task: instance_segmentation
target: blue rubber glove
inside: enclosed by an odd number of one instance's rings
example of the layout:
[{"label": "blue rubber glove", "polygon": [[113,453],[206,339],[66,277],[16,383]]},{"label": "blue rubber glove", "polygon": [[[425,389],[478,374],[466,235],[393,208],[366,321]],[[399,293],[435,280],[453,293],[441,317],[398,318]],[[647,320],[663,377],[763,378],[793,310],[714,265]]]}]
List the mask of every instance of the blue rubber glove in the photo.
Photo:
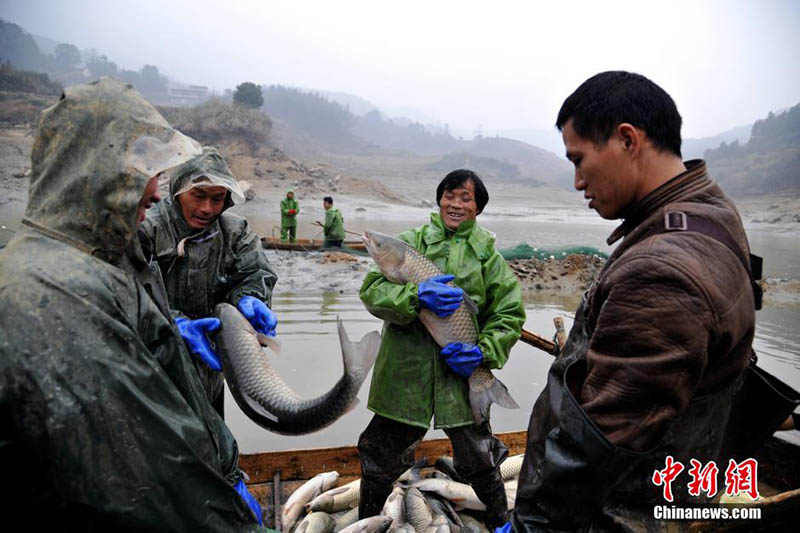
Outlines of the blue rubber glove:
[{"label": "blue rubber glove", "polygon": [[442,318],[449,316],[459,307],[463,299],[463,289],[446,285],[454,279],[454,275],[442,274],[431,278],[420,283],[418,287],[418,296],[420,305],[428,308],[433,311],[436,315]]},{"label": "blue rubber glove", "polygon": [[237,307],[244,317],[249,321],[256,331],[268,336],[276,336],[275,329],[277,325],[277,319],[275,315],[264,302],[257,298],[252,296],[244,296],[237,302]]},{"label": "blue rubber glove", "polygon": [[465,343],[449,343],[440,352],[445,358],[446,364],[457,374],[468,379],[483,360],[483,355],[479,346]]},{"label": "blue rubber glove", "polygon": [[494,533],[512,533],[513,529],[512,529],[510,521],[506,522],[503,526],[496,528],[495,527]]},{"label": "blue rubber glove", "polygon": [[216,318],[211,317],[192,320],[181,317],[174,320],[177,325],[181,335],[189,347],[190,351],[197,356],[203,361],[212,369],[216,371],[222,371],[222,366],[219,357],[213,350],[205,333],[217,330],[220,326],[220,321]]},{"label": "blue rubber glove", "polygon": [[259,526],[263,526],[263,513],[260,505],[253,495],[248,490],[243,480],[240,480],[234,487],[240,496],[247,504],[255,515]]}]

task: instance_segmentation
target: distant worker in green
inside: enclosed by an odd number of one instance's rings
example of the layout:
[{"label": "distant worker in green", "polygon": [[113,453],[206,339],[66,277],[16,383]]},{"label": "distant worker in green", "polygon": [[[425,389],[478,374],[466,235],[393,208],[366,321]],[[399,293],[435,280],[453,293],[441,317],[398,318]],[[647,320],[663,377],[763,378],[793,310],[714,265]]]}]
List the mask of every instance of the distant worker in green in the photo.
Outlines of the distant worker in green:
[{"label": "distant worker in green", "polygon": [[295,242],[296,238],[296,233],[297,221],[296,216],[299,212],[299,204],[294,197],[294,193],[291,189],[280,203],[281,211],[281,242],[287,242],[287,237],[289,242]]},{"label": "distant worker in green", "polygon": [[341,248],[345,235],[343,225],[343,216],[338,208],[333,207],[333,198],[327,195],[323,200],[323,206],[326,212],[325,222],[323,226],[324,242],[323,247],[328,248],[332,247]]}]

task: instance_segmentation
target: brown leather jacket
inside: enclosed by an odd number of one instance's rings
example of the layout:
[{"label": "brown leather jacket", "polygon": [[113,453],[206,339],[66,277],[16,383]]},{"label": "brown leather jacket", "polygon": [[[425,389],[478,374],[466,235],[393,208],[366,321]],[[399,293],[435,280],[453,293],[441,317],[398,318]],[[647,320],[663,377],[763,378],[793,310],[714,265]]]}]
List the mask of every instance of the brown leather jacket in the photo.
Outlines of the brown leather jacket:
[{"label": "brown leather jacket", "polygon": [[755,319],[753,297],[748,274],[735,254],[719,241],[696,232],[668,232],[641,238],[652,224],[663,220],[666,209],[704,217],[726,229],[747,255],[749,249],[740,218],[733,204],[709,177],[704,161],[687,162],[688,170],[657,189],[628,210],[624,222],[609,238],[609,244],[624,236],[588,295],[586,314],[593,331],[586,355],[588,373],[580,391],[579,402],[588,415],[613,444],[633,450],[645,450],[660,439],[666,424],[685,408],[693,397],[715,392],[731,384],[747,366],[751,351]]},{"label": "brown leather jacket", "polygon": [[[692,457],[704,463],[720,459],[734,393],[749,362],[754,331],[754,297],[749,274],[735,253],[720,241],[695,231],[650,232],[672,210],[704,218],[727,231],[745,255],[749,252],[744,230],[734,205],[708,176],[703,161],[690,161],[685,172],[666,183],[626,210],[624,223],[609,238],[610,244],[623,237],[596,281],[585,294],[564,348],[550,369],[547,384],[534,405],[528,429],[528,440],[512,521],[515,531],[585,528],[590,524],[603,530],[620,528],[625,516],[635,521],[653,519],[653,505],[667,503],[651,478],[655,469],[664,469],[667,454],[688,467]],[[677,501],[686,501],[686,471],[672,488]]]}]

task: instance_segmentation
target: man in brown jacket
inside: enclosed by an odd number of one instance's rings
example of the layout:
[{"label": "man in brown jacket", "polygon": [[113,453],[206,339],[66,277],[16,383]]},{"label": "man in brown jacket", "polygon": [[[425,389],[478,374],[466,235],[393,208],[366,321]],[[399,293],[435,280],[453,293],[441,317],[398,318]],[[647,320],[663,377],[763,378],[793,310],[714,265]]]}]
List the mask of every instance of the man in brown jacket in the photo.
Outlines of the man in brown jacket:
[{"label": "man in brown jacket", "polygon": [[[627,72],[603,72],[585,81],[563,104],[556,123],[563,136],[567,157],[575,166],[575,186],[603,218],[624,220],[608,239],[609,245],[623,238],[580,304],[567,342],[549,371],[547,384],[533,408],[529,424],[527,448],[511,524],[515,531],[588,528],[607,530],[654,520],[654,505],[671,505],[664,498],[664,485],[653,482],[653,472],[664,469],[669,454],[686,469],[670,483],[676,504],[687,501],[690,459],[706,464],[713,460],[723,473],[728,464],[722,444],[733,394],[749,361],[754,331],[754,294],[750,281],[747,240],[735,206],[708,175],[703,160],[681,162],[681,118],[671,96],[645,77]],[[698,501],[709,502],[701,491]]]}]

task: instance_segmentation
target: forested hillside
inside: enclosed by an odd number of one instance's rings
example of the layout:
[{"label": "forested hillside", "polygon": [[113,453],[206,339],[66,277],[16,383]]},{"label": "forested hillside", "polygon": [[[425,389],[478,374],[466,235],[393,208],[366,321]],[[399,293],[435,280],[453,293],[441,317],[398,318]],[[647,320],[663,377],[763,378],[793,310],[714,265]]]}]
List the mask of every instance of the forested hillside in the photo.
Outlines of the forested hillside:
[{"label": "forested hillside", "polygon": [[800,103],[790,109],[777,115],[771,112],[765,119],[756,121],[752,127],[750,138],[747,143],[741,144],[737,141],[728,144],[722,143],[718,148],[707,150],[705,156],[712,174],[730,194],[737,195],[800,192]]}]

